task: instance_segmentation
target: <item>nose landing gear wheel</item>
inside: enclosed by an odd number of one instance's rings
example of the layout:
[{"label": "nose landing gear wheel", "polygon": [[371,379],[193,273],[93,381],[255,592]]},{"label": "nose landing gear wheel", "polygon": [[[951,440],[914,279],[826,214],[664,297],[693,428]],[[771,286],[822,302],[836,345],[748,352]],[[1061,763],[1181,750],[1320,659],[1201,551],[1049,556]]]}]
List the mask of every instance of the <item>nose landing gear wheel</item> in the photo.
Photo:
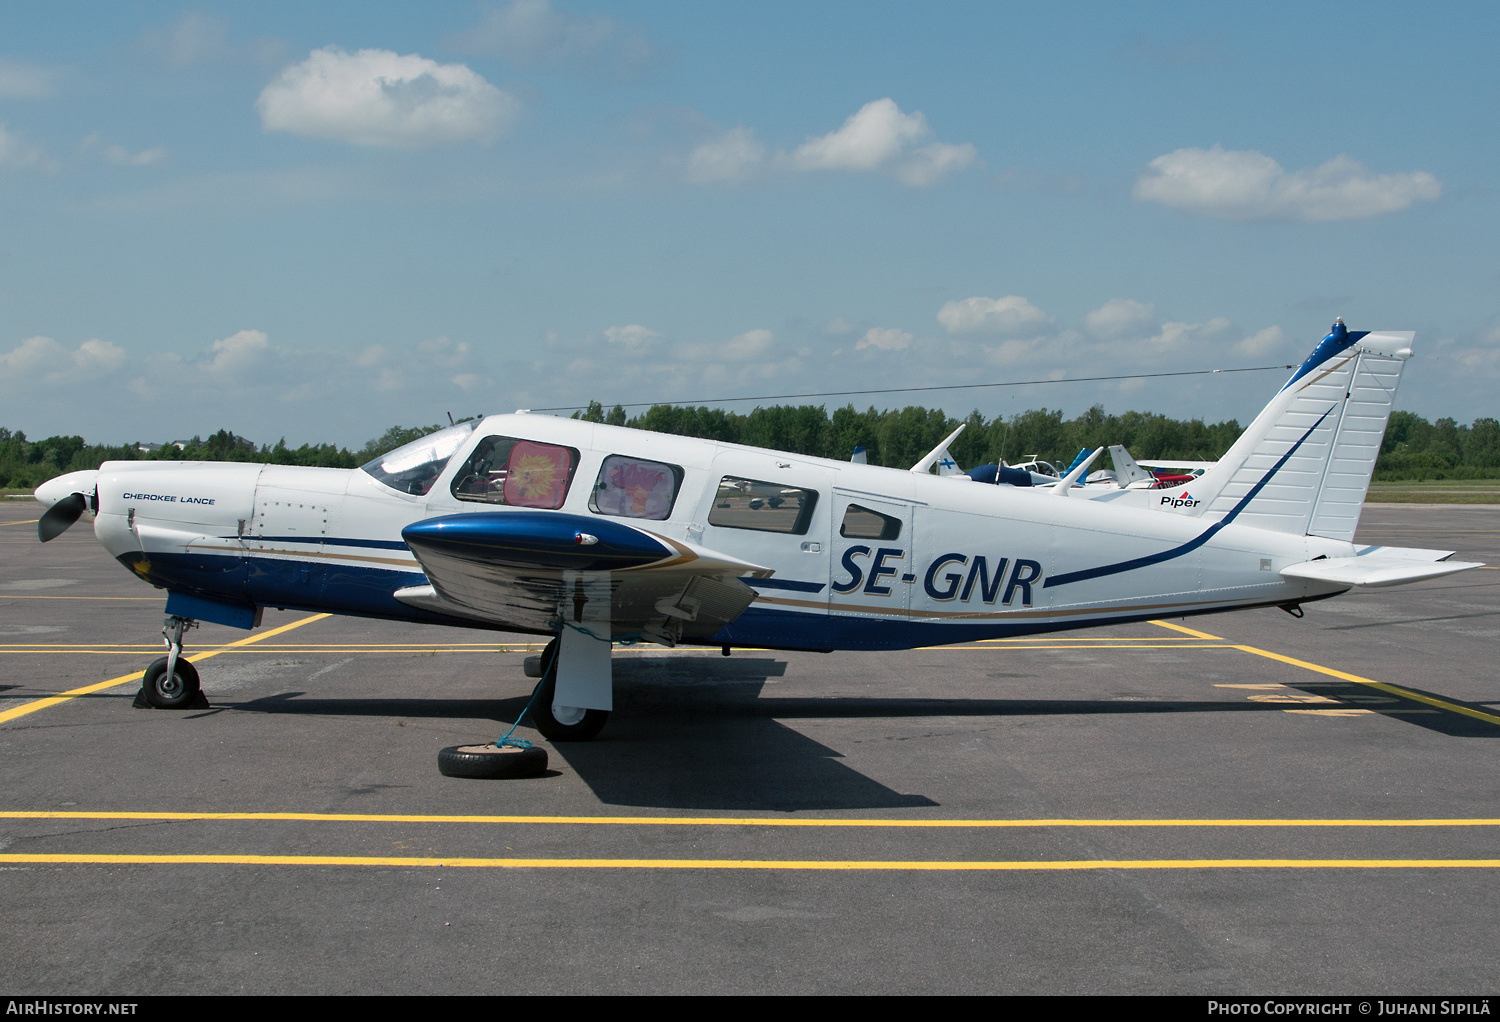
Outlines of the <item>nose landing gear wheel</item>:
[{"label": "nose landing gear wheel", "polygon": [[197,670],[191,662],[183,658],[179,658],[172,676],[167,675],[168,658],[164,657],[152,663],[145,671],[142,691],[146,701],[151,707],[165,709],[189,708],[200,694],[200,682]]},{"label": "nose landing gear wheel", "polygon": [[568,707],[563,715],[554,710],[553,703],[556,682],[557,658],[557,639],[548,644],[541,657],[541,662],[549,667],[538,685],[532,700],[530,715],[533,726],[545,737],[552,742],[589,741],[597,737],[608,721],[610,711]]}]

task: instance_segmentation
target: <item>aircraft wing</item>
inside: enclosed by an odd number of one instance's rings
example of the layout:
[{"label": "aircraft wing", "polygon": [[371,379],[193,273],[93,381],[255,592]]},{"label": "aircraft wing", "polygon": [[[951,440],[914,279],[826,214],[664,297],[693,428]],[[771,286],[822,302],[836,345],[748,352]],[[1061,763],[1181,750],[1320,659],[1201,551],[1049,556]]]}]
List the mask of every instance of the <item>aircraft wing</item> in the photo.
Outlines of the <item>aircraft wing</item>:
[{"label": "aircraft wing", "polygon": [[514,511],[448,515],[411,524],[401,534],[425,571],[429,584],[397,590],[396,598],[412,606],[525,631],[556,632],[560,619],[580,623],[603,638],[636,636],[656,642],[706,641],[746,609],[757,594],[741,577],[767,577],[773,570],[614,520],[573,515],[560,511]]},{"label": "aircraft wing", "polygon": [[1205,471],[1214,467],[1219,463],[1207,461],[1178,461],[1156,460],[1139,460],[1134,463],[1142,467],[1149,468],[1175,469],[1185,471]]},{"label": "aircraft wing", "polygon": [[1483,566],[1479,563],[1448,560],[1455,552],[1423,549],[1372,546],[1364,548],[1353,557],[1319,559],[1293,564],[1281,569],[1280,574],[1285,577],[1302,578],[1370,588],[1392,586],[1439,577]]}]

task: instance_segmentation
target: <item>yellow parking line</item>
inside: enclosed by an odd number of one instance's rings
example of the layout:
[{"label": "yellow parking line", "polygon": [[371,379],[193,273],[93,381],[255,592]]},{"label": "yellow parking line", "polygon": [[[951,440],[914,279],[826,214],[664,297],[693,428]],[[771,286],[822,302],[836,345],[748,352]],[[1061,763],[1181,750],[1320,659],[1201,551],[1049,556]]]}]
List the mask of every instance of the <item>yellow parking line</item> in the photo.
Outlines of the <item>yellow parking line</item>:
[{"label": "yellow parking line", "polygon": [[[18,706],[0,713],[0,724],[17,718],[61,703],[71,699],[143,679],[143,670],[105,681],[69,690],[62,693]],[[331,616],[325,613],[310,616],[270,630],[264,633],[233,642],[216,649],[187,656],[186,659],[196,663],[232,649],[254,643]]]},{"label": "yellow parking line", "polygon": [[1137,643],[1113,645],[1099,643],[1091,644],[1077,644],[1073,643],[1044,645],[1035,645],[1004,647],[994,645],[918,647],[925,650],[945,650],[964,651],[981,650],[992,651],[1003,649],[1013,652],[1036,650],[1105,650],[1116,649],[1120,650],[1147,649],[1205,649],[1238,648],[1230,644],[1189,644],[1185,640],[1151,644]]},{"label": "yellow parking line", "polygon": [[1389,684],[1314,664],[1277,653],[1245,645],[1240,645],[1233,648],[1315,672],[1363,685],[1407,699],[1423,703],[1490,723],[1500,725],[1500,717],[1451,702]]},{"label": "yellow parking line", "polygon": [[1221,637],[1210,634],[1162,620],[1151,620],[1149,624],[1180,632],[1198,639],[1217,641],[1226,641]]},{"label": "yellow parking line", "polygon": [[616,869],[782,870],[797,871],[1032,871],[1245,869],[1363,869],[1500,868],[1500,859],[1220,859],[956,861],[657,859],[433,858],[412,857],[207,854],[174,854],[0,853],[0,863],[139,865],[181,865],[190,864],[393,867]]},{"label": "yellow parking line", "polygon": [[222,821],[346,823],[404,823],[659,826],[722,826],[925,829],[1105,828],[1377,828],[1500,827],[1500,818],[1334,819],[1270,818],[1159,818],[1137,819],[1081,818],[995,819],[904,819],[711,817],[470,815],[402,814],[358,814],[281,812],[70,811],[19,811],[0,811],[0,819],[52,819],[120,821]]},{"label": "yellow parking line", "polygon": [[[1483,712],[1448,701],[1389,684],[1319,665],[1248,645],[1235,644],[1223,648],[1231,648],[1281,662],[1307,670],[1363,685],[1407,699],[1419,702],[1490,723],[1500,725],[1500,716]],[[1206,639],[1220,638],[1164,621],[1157,620],[1150,623]]]},{"label": "yellow parking line", "polygon": [[35,519],[31,520],[25,520],[0,523],[0,525],[25,524],[30,524],[38,522],[41,519]]}]

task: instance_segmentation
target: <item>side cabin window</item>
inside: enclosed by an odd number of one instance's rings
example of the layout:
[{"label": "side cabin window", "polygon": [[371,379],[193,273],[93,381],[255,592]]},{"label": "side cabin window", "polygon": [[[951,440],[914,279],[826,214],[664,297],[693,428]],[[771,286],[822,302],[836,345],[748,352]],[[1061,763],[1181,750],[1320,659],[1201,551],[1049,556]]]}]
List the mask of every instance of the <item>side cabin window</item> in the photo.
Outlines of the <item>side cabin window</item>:
[{"label": "side cabin window", "polygon": [[777,483],[725,475],[719,484],[713,506],[708,515],[709,524],[720,527],[803,535],[807,533],[817,501],[818,492]]},{"label": "side cabin window", "polygon": [[882,540],[893,540],[899,537],[902,524],[901,520],[860,505],[851,503],[847,509],[839,531],[840,537]]},{"label": "side cabin window", "polygon": [[490,436],[482,440],[454,478],[452,493],[458,500],[534,508],[557,509],[564,503],[579,460],[579,452],[573,448],[501,436]]},{"label": "side cabin window", "polygon": [[604,459],[590,499],[590,507],[595,513],[641,519],[662,520],[670,517],[684,474],[678,466],[613,454]]}]

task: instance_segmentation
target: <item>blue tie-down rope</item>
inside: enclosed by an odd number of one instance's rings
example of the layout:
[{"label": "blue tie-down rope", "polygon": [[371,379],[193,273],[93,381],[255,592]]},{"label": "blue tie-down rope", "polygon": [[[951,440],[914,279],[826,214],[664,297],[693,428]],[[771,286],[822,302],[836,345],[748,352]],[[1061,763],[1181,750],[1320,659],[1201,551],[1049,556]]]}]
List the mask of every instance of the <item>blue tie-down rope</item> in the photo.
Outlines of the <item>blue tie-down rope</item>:
[{"label": "blue tie-down rope", "polygon": [[523,738],[515,738],[511,737],[515,730],[525,718],[542,688],[547,675],[560,650],[560,636],[557,644],[553,649],[551,660],[544,664],[541,677],[538,681],[528,702],[516,721],[505,734],[498,738],[494,744],[498,748],[509,746],[524,749],[533,748],[533,743]]},{"label": "blue tie-down rope", "polygon": [[[510,729],[494,743],[498,747],[510,746],[524,749],[533,747],[533,743],[523,738],[510,737],[530,710],[545,679],[560,652],[561,634],[559,633],[552,657],[543,667],[542,675],[525,708]],[[563,621],[565,627],[571,628],[599,641],[612,641],[598,635],[587,628]],[[633,644],[644,639],[637,633],[614,640],[626,644]]]}]

